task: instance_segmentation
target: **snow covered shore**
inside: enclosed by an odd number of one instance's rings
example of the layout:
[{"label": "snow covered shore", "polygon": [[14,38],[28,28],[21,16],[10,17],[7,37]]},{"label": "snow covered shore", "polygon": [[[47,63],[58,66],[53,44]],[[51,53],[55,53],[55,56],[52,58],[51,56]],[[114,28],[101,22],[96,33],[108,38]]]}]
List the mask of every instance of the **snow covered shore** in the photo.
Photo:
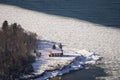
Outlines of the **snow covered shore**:
[{"label": "snow covered shore", "polygon": [[50,57],[49,58],[47,49],[53,45],[54,43],[44,41],[40,43],[39,49],[42,54],[41,57],[36,58],[36,62],[35,62],[32,64],[34,68],[34,72],[35,70],[34,74],[37,75],[43,75],[36,79],[37,80],[45,80],[49,78],[56,77],[54,76],[62,75],[66,73],[69,73],[70,71],[77,70],[84,68],[83,66],[86,64],[95,64],[96,62],[97,61],[101,59],[102,57],[99,56],[92,52],[90,52],[86,50],[81,50],[71,49],[73,50],[65,48],[64,47],[64,52],[62,57]]},{"label": "snow covered shore", "polygon": [[[120,75],[120,54],[119,56],[120,50],[120,29],[118,28],[114,28],[115,25],[113,23],[113,27],[107,27],[107,26],[89,22],[84,20],[71,18],[60,16],[53,15],[42,13],[44,12],[39,12],[26,9],[14,6],[0,4],[0,22],[1,26],[3,22],[5,20],[8,20],[10,24],[11,23],[17,22],[18,23],[25,29],[36,33],[44,39],[46,40],[50,40],[63,43],[65,45],[67,45],[67,47],[71,47],[73,48],[89,50],[94,51],[98,54],[102,55],[104,57],[103,62],[104,64],[101,65],[104,70],[105,68],[105,72],[111,75],[112,76],[107,76],[103,78],[106,80],[119,80]],[[119,15],[119,12],[115,5],[112,6],[107,6],[110,8],[101,8],[106,14],[110,13],[112,14],[108,16],[114,15],[116,15],[111,13],[111,12],[115,13]],[[109,18],[108,19],[112,21],[119,19],[120,17],[115,17],[117,18],[112,17],[114,18],[113,20]],[[100,13],[95,13],[98,15],[104,15]],[[112,1],[108,1],[107,3],[113,3]],[[83,10],[84,9],[80,10],[78,10],[82,12]],[[98,18],[101,20],[102,17]],[[77,11],[74,13],[77,14]],[[33,1],[35,0],[31,0],[29,1]],[[34,3],[35,5],[38,3]],[[91,9],[95,9],[97,8],[93,8]],[[111,8],[112,10],[112,11],[110,10]],[[105,22],[107,18],[106,17]],[[83,5],[78,5],[81,6]],[[104,2],[103,0],[102,2]],[[103,6],[102,4],[101,6]],[[53,11],[55,11],[54,9]],[[92,18],[94,18],[93,16]],[[118,5],[119,7],[119,4]],[[89,19],[89,16],[88,17]]]}]

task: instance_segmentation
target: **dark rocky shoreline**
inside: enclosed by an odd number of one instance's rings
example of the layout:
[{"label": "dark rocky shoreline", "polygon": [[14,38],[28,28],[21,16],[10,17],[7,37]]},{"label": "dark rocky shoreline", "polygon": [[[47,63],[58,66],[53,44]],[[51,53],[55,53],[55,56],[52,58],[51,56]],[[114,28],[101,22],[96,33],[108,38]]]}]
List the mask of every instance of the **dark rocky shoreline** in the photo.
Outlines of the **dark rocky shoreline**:
[{"label": "dark rocky shoreline", "polygon": [[98,66],[102,64],[98,64],[96,65],[86,65],[85,64],[84,69],[82,69],[75,71],[71,71],[70,73],[64,74],[65,75],[55,77],[49,80],[81,80],[79,79],[84,80],[97,80],[95,79],[100,80],[102,79],[99,77],[104,77],[109,75],[107,74],[106,74],[103,68],[102,68]]}]

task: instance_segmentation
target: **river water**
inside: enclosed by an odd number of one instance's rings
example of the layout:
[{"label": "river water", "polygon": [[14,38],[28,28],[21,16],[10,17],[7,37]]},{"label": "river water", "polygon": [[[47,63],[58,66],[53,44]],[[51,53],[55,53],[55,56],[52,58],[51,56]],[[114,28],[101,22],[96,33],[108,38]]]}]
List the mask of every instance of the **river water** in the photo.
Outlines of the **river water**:
[{"label": "river water", "polygon": [[49,80],[95,80],[98,79],[96,80],[101,79],[101,77],[105,77],[109,75],[105,73],[107,72],[103,71],[105,70],[103,69],[97,65],[95,66],[96,65],[92,66],[87,66],[85,67],[87,68],[76,71],[71,72],[62,76],[55,77],[55,78]]},{"label": "river water", "polygon": [[[4,20],[8,20],[9,23],[17,22],[17,23],[21,24],[23,28],[30,31],[35,32],[40,36],[42,36],[42,39],[49,40],[62,43],[66,46],[70,48],[83,49],[85,49],[93,51],[102,56],[103,56],[103,64],[98,66],[100,68],[97,68],[93,67],[93,68],[76,71],[62,76],[61,77],[62,80],[81,80],[79,79],[85,80],[89,79],[90,80],[95,79],[95,77],[104,77],[105,80],[120,80],[120,0],[0,0],[0,22],[1,26]],[[108,76],[104,76],[103,69]],[[95,75],[95,74],[99,73],[100,75]]]}]

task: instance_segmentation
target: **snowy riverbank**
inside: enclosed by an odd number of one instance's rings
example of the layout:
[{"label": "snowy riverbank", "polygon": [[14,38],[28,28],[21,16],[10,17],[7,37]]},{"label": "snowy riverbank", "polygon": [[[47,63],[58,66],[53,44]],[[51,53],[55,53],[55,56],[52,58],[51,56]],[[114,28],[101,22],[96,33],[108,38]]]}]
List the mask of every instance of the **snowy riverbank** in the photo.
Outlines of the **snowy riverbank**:
[{"label": "snowy riverbank", "polygon": [[[104,70],[105,68],[105,72],[111,76],[104,76],[104,79],[107,80],[119,80],[120,75],[120,54],[119,56],[120,50],[120,30],[119,28],[115,28],[114,20],[118,20],[120,17],[113,17],[115,16],[119,16],[119,10],[117,6],[119,6],[119,0],[110,1],[104,0],[106,1],[100,1],[100,3],[98,1],[94,0],[94,1],[96,5],[96,1],[99,4],[101,4],[99,9],[93,8],[92,6],[86,7],[85,5],[81,5],[79,4],[83,4],[81,1],[83,0],[78,0],[79,2],[74,2],[79,5],[78,6],[71,6],[74,7],[79,7],[82,9],[75,9],[78,11],[69,10],[69,11],[78,16],[82,14],[78,14],[78,12],[83,13],[83,11],[89,11],[87,12],[95,11],[96,16],[94,14],[95,13],[88,14],[90,13],[86,13],[86,17],[89,18],[93,19],[91,20],[96,20],[96,17],[97,15],[98,17],[97,21],[98,20],[102,21],[101,19],[105,18],[106,19],[102,20],[106,23],[106,21],[113,21],[107,24],[112,25],[110,24],[114,25],[110,27],[103,25],[94,23],[81,19],[77,19],[68,17],[53,15],[48,14],[41,12],[30,10],[16,6],[0,4],[0,24],[2,24],[4,20],[8,20],[10,24],[11,23],[17,22],[18,23],[26,30],[31,31],[37,33],[40,37],[41,35],[42,39],[49,40],[62,43],[68,47],[72,47],[72,48],[89,50],[94,51],[98,54],[102,55],[104,57],[102,61],[103,61],[103,65],[101,65]],[[40,3],[34,2],[34,0],[25,0],[28,1],[32,6],[29,7],[35,6],[37,7],[41,6],[38,4]],[[58,10],[59,9],[55,9],[51,8],[52,9],[48,11],[52,11],[57,12]],[[65,8],[61,8],[64,10],[60,10],[62,12],[67,10]],[[72,5],[72,2],[67,0],[66,1],[66,3],[67,5],[69,1]],[[50,1],[49,0],[46,4],[46,6],[47,6]],[[104,12],[105,16],[102,14],[100,13],[103,12]],[[110,16],[111,17],[106,18],[106,17],[107,15]],[[68,5],[67,8],[72,7]],[[35,0],[39,2],[41,0]],[[58,5],[60,1],[57,1]],[[95,6],[93,3],[91,5]],[[91,18],[91,14],[93,14],[93,15]],[[89,3],[87,2],[89,1],[85,2],[85,3]],[[117,4],[113,4],[111,3],[115,3]],[[76,79],[72,79],[70,80],[74,80]],[[109,6],[111,4],[112,4],[113,5]],[[103,76],[99,76],[102,77],[103,79]],[[67,14],[69,14],[68,11]],[[71,15],[73,14],[71,13],[70,13]],[[105,2],[106,2],[108,3],[104,3]],[[92,8],[88,8],[91,7],[92,7]],[[104,17],[99,17],[102,16]]]},{"label": "snowy riverbank", "polygon": [[36,75],[43,75],[36,79],[37,80],[43,80],[54,77],[60,75],[62,75],[66,73],[69,73],[70,71],[82,69],[85,64],[95,64],[96,62],[97,61],[101,59],[102,57],[95,54],[95,53],[87,51],[88,50],[84,50],[70,49],[64,48],[64,50],[63,48],[64,52],[62,57],[50,57],[49,58],[47,49],[53,45],[54,43],[46,41],[41,41],[43,42],[40,42],[39,50],[42,54],[41,57],[36,58],[36,62],[35,62],[32,64],[35,72],[33,73]]}]

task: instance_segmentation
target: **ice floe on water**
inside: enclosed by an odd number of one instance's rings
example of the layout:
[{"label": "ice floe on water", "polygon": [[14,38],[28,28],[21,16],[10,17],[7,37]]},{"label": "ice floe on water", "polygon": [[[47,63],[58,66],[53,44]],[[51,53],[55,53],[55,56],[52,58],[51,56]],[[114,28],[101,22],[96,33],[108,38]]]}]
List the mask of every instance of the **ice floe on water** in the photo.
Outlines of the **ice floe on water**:
[{"label": "ice floe on water", "polygon": [[40,77],[35,80],[43,80],[57,76],[65,74],[71,72],[69,71],[78,70],[84,68],[84,65],[87,64],[94,64],[99,60],[102,58],[102,57],[98,55],[93,52],[88,51],[84,49],[82,50],[77,49],[73,49],[63,48],[63,55],[58,57],[49,57],[48,53],[49,54],[48,48],[50,48],[53,44],[57,44],[57,43],[42,41],[40,42],[40,46],[38,46],[38,51],[42,53],[41,56],[42,57],[37,57],[36,59],[36,63],[35,61],[32,65],[34,69],[34,74],[37,75],[41,75]]}]

